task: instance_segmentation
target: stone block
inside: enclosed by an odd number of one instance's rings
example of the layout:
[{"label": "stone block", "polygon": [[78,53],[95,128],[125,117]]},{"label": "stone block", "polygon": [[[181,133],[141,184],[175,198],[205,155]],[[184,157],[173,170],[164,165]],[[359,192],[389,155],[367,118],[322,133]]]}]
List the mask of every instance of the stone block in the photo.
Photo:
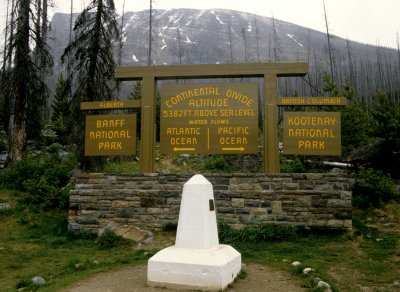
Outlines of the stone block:
[{"label": "stone block", "polygon": [[344,220],[344,222],[343,226],[347,229],[352,229],[352,220],[350,219],[346,219],[348,220]]},{"label": "stone block", "polygon": [[327,203],[327,200],[322,199],[318,197],[312,197],[311,200],[311,206],[315,208],[317,208],[326,207]]},{"label": "stone block", "polygon": [[141,197],[140,200],[140,206],[144,208],[148,208],[155,207],[156,205],[156,198],[152,197]]},{"label": "stone block", "polygon": [[171,191],[173,190],[170,190],[166,191],[160,191],[159,194],[160,196],[165,197],[179,197],[179,195],[180,195],[178,191],[175,190]]},{"label": "stone block", "polygon": [[269,190],[271,189],[270,182],[261,182],[260,185],[261,190]]},{"label": "stone block", "polygon": [[352,192],[348,191],[341,191],[340,193],[339,191],[340,199],[345,200],[351,201],[352,199]]},{"label": "stone block", "polygon": [[164,213],[164,212],[163,208],[147,208],[147,214],[150,215],[159,215]]},{"label": "stone block", "polygon": [[352,219],[352,214],[351,210],[349,211],[343,210],[341,210],[337,212],[334,215],[334,217],[337,219]]},{"label": "stone block", "polygon": [[221,213],[223,214],[225,213],[229,213],[233,214],[235,209],[231,207],[217,207],[217,213]]},{"label": "stone block", "polygon": [[344,188],[343,183],[339,182],[333,182],[333,189],[336,190],[344,190]]},{"label": "stone block", "polygon": [[350,204],[349,206],[349,201],[346,201],[338,199],[328,199],[327,202],[327,207],[330,208],[351,208],[351,201]]},{"label": "stone block", "polygon": [[232,205],[231,206],[231,201],[229,200],[216,200],[215,204],[217,208],[220,207],[231,207]]},{"label": "stone block", "polygon": [[271,202],[272,214],[281,214],[282,212],[282,202],[280,201],[273,201]]},{"label": "stone block", "polygon": [[98,219],[94,217],[82,217],[82,216],[75,219],[76,223],[82,225],[98,225],[99,223]]},{"label": "stone block", "polygon": [[181,201],[181,198],[167,198],[167,205],[180,205]]},{"label": "stone block", "polygon": [[261,207],[261,200],[259,199],[246,199],[244,203],[245,206],[248,207]]},{"label": "stone block", "polygon": [[267,200],[262,200],[261,203],[261,207],[265,208],[270,207],[271,207],[271,201]]},{"label": "stone block", "polygon": [[129,202],[128,201],[118,200],[113,200],[111,204],[111,208],[127,208],[129,206]]},{"label": "stone block", "polygon": [[147,209],[145,208],[141,208],[141,207],[139,208],[132,208],[133,212],[133,215],[143,215],[147,214]]},{"label": "stone block", "polygon": [[332,191],[333,189],[333,185],[328,183],[323,183],[325,184],[316,184],[314,189],[317,191]]},{"label": "stone block", "polygon": [[133,208],[117,208],[115,211],[115,216],[118,218],[132,218],[134,211],[133,213]]},{"label": "stone block", "polygon": [[267,209],[265,208],[252,208],[250,212],[251,215],[257,215],[255,216],[263,215],[267,214]]},{"label": "stone block", "polygon": [[315,187],[314,182],[310,181],[301,181],[299,184],[299,189],[302,190],[314,190]]},{"label": "stone block", "polygon": [[239,222],[245,224],[252,224],[256,223],[256,217],[253,215],[249,215],[241,214],[243,215],[239,215]]},{"label": "stone block", "polygon": [[342,220],[336,219],[332,219],[327,221],[327,226],[331,228],[337,229],[339,228],[343,228],[344,226],[344,221]]},{"label": "stone block", "polygon": [[282,189],[285,190],[298,190],[299,188],[299,183],[283,183],[282,185]]},{"label": "stone block", "polygon": [[232,207],[235,208],[243,208],[245,206],[245,202],[244,198],[232,198],[231,203]]},{"label": "stone block", "polygon": [[70,198],[70,202],[73,203],[95,203],[97,202],[97,198],[94,196],[89,196],[75,195],[71,195]]},{"label": "stone block", "polygon": [[139,216],[141,221],[146,223],[155,222],[157,221],[155,217],[151,215],[141,215]]},{"label": "stone block", "polygon": [[322,173],[308,173],[306,174],[307,180],[322,180],[324,176],[324,174]]},{"label": "stone block", "polygon": [[249,208],[236,208],[235,211],[236,214],[250,214],[251,209]]},{"label": "stone block", "polygon": [[303,207],[311,207],[311,197],[309,196],[305,197],[301,197],[297,198],[297,205]]},{"label": "stone block", "polygon": [[305,180],[307,177],[305,173],[292,173],[292,179],[295,180]]},{"label": "stone block", "polygon": [[179,214],[180,209],[180,205],[173,205],[169,207],[170,211],[170,214]]},{"label": "stone block", "polygon": [[270,183],[270,186],[271,190],[275,191],[280,190],[284,189],[283,188],[282,183],[277,183],[273,182],[275,183]]}]

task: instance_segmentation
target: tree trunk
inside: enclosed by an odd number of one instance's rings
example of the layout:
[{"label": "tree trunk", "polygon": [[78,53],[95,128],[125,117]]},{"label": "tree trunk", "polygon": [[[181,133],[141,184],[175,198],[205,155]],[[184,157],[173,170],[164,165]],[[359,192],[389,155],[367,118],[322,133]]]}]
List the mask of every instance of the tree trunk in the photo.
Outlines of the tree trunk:
[{"label": "tree trunk", "polygon": [[330,70],[332,81],[334,81],[333,61],[331,46],[330,37],[330,35],[328,23],[326,10],[325,1],[323,1],[324,16],[325,20],[327,36],[328,47],[329,57]]},{"label": "tree trunk", "polygon": [[16,38],[15,60],[14,62],[15,66],[16,84],[14,110],[13,133],[12,143],[11,162],[21,160],[24,156],[26,148],[26,126],[25,119],[28,93],[27,88],[29,81],[29,77],[26,71],[30,51],[29,48],[29,0],[19,0],[18,20],[17,23],[18,32]]}]

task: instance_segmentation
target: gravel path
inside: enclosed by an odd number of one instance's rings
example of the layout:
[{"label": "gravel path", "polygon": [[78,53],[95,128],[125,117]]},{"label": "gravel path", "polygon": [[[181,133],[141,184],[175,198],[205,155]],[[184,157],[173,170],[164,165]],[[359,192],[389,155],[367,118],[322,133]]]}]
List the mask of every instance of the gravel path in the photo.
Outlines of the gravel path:
[{"label": "gravel path", "polygon": [[[140,266],[135,266],[99,274],[75,284],[65,289],[60,290],[59,292],[144,292],[171,291],[164,288],[147,287],[147,265]],[[295,292],[306,291],[298,285],[287,275],[279,271],[274,271],[268,267],[256,264],[246,264],[243,268],[247,275],[244,279],[237,279],[229,288],[223,291],[234,292],[255,292],[274,291]]]}]

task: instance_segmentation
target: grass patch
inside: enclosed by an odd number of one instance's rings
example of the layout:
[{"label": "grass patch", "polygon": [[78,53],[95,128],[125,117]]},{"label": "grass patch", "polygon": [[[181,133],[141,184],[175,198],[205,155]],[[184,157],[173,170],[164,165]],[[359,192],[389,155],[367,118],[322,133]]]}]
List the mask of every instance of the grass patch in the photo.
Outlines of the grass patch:
[{"label": "grass patch", "polygon": [[[288,226],[256,224],[242,230],[234,230],[223,224],[219,224],[220,242],[232,244],[241,254],[244,262],[261,264],[289,273],[311,291],[317,291],[315,279],[317,277],[330,284],[334,291],[358,291],[362,287],[368,287],[377,291],[393,291],[395,287],[391,286],[398,278],[400,271],[400,231],[398,227],[398,205],[394,203],[383,210],[394,227],[387,227],[381,220],[382,212],[371,211],[367,213],[355,213],[353,220],[353,233],[335,233],[325,230],[315,233],[299,232]],[[69,233],[67,229],[67,213],[63,211],[46,211],[36,212],[28,208],[24,209],[13,208],[10,213],[0,213],[0,275],[1,291],[15,291],[17,287],[27,286],[29,290],[54,291],[97,273],[129,265],[144,264],[157,250],[135,250],[135,244],[112,233],[105,233],[99,237],[92,233]],[[40,287],[30,284],[30,279],[35,276],[40,276],[46,279],[46,284]],[[165,232],[170,233],[176,231],[176,223],[171,223],[164,226]],[[306,266],[315,270],[311,275],[303,275],[303,270]],[[301,261],[301,267],[291,267],[293,261]],[[375,213],[380,215],[374,218]]]},{"label": "grass patch", "polygon": [[[358,291],[361,286],[372,287],[378,291],[385,291],[390,290],[392,284],[397,281],[400,270],[400,261],[396,258],[400,257],[400,232],[387,232],[374,227],[367,226],[361,217],[355,218],[356,222],[353,233],[345,232],[333,232],[329,230],[316,230],[317,232],[300,232],[289,231],[283,226],[271,228],[270,226],[255,225],[241,230],[233,230],[223,225],[219,224],[222,239],[234,246],[242,255],[243,262],[253,262],[269,266],[279,270],[283,270],[291,274],[304,284],[303,285],[311,291],[319,291],[316,287],[318,278],[330,284],[333,291]],[[309,275],[303,274],[303,268],[311,268],[315,270]],[[300,261],[301,265],[295,268],[290,264],[295,261]]]},{"label": "grass patch", "polygon": [[139,172],[139,163],[135,160],[131,160],[133,161],[116,161],[108,162],[105,168],[105,172],[112,173],[135,173]]},{"label": "grass patch", "polygon": [[[28,290],[53,291],[98,272],[105,271],[118,267],[145,263],[155,251],[134,250],[134,243],[113,235],[107,234],[103,237],[94,238],[85,234],[75,235],[67,232],[66,212],[48,212],[34,213],[28,210],[21,210],[2,217],[2,223],[0,227],[0,275],[1,291],[15,291],[17,287],[21,288],[25,284]],[[46,279],[46,284],[40,287],[30,284],[30,279],[35,276],[40,276]]]}]

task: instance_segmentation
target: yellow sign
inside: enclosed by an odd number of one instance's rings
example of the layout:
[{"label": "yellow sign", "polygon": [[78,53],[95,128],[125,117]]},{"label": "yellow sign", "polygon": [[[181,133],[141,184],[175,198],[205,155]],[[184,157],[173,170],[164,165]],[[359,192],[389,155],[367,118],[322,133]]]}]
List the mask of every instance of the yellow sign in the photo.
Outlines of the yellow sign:
[{"label": "yellow sign", "polygon": [[85,143],[85,156],[98,156],[121,155],[134,155],[136,152],[136,114],[120,114],[116,115],[98,115],[92,116],[90,115],[86,116]]},{"label": "yellow sign", "polygon": [[277,104],[282,106],[287,105],[312,106],[343,106],[347,105],[347,99],[344,97],[281,97],[277,99]]},{"label": "yellow sign", "polygon": [[210,84],[164,85],[161,89],[161,122],[160,149],[162,154],[177,153],[258,153],[258,142],[257,138],[258,132],[258,85],[254,83],[238,83],[232,84],[222,83],[220,84]]},{"label": "yellow sign", "polygon": [[283,118],[284,118],[283,127],[283,153],[286,154],[313,155],[341,155],[341,127],[340,112],[285,112]]},{"label": "yellow sign", "polygon": [[140,100],[117,100],[112,101],[102,101],[86,102],[82,102],[80,105],[81,110],[93,110],[97,109],[101,110],[112,109],[118,109],[131,108],[140,107]]}]

